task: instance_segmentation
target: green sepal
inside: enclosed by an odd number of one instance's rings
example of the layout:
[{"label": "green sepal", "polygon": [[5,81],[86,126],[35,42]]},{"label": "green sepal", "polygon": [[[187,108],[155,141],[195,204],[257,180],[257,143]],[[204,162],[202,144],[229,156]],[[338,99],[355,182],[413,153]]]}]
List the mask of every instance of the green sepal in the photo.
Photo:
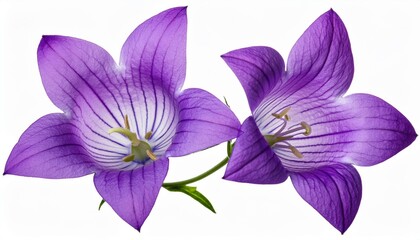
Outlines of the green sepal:
[{"label": "green sepal", "polygon": [[106,201],[103,199],[102,199],[99,205],[98,210],[99,211],[100,211],[102,206]]},{"label": "green sepal", "polygon": [[198,191],[197,192],[196,187],[194,187],[183,185],[179,185],[181,186],[165,186],[163,187],[169,191],[176,192],[181,192],[191,197],[197,201],[205,207],[214,213],[216,213],[216,212],[209,200],[202,194]]},{"label": "green sepal", "polygon": [[223,96],[225,104],[226,104],[226,106],[230,108],[230,106],[227,101],[226,97]]}]

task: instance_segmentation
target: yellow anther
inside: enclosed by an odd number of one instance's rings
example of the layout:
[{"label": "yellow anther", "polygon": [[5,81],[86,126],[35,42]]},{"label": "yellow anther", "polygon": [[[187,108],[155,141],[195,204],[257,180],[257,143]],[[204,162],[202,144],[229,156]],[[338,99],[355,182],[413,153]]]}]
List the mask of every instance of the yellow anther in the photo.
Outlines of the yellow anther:
[{"label": "yellow anther", "polygon": [[150,131],[145,134],[145,139],[149,140],[150,139],[152,135],[152,131]]},{"label": "yellow anther", "polygon": [[294,155],[299,158],[303,158],[303,156],[295,147],[291,146],[289,146],[289,148]]},{"label": "yellow anther", "polygon": [[279,113],[275,114],[277,113],[274,113],[271,115],[278,119],[285,117],[286,121],[288,117],[290,120],[289,116],[287,116],[288,111],[292,108],[290,106],[284,109]]},{"label": "yellow anther", "polygon": [[310,126],[309,124],[305,122],[301,122],[301,126],[305,129],[305,133],[302,133],[306,136],[310,135],[312,131]]},{"label": "yellow anther", "polygon": [[284,117],[284,118],[286,121],[290,121],[291,119],[291,117],[290,116],[286,114]]},{"label": "yellow anther", "polygon": [[128,115],[125,115],[124,118],[124,127],[129,130],[130,130],[130,127],[128,119]]},{"label": "yellow anther", "polygon": [[132,155],[125,156],[122,160],[125,162],[131,162],[135,159],[135,155],[131,154]]},{"label": "yellow anther", "polygon": [[149,150],[146,150],[146,154],[148,155],[150,159],[154,160],[158,160],[157,159],[156,155],[152,154],[154,153]]}]

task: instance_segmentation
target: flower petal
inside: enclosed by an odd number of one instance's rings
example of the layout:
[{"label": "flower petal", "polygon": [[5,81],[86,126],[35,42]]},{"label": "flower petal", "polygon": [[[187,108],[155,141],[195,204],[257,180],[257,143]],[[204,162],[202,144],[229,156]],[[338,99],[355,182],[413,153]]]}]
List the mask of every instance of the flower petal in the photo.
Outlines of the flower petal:
[{"label": "flower petal", "polygon": [[109,135],[108,130],[115,127],[124,127],[124,116],[127,115],[132,130],[141,138],[145,136],[148,131],[153,133],[149,141],[157,155],[162,155],[169,146],[171,138],[175,132],[178,116],[178,112],[174,97],[159,86],[145,86],[141,88],[122,77],[119,69],[109,54],[97,45],[80,39],[58,36],[43,36],[38,51],[38,58],[41,75],[47,92],[54,103],[73,118],[75,123],[80,130],[82,139],[90,153],[99,164],[107,168],[128,170],[139,166],[134,162],[126,163],[121,160],[129,153],[129,141],[124,137],[118,134]]},{"label": "flower petal", "polygon": [[68,115],[72,118],[72,122],[80,129],[80,136],[89,152],[99,164],[107,168],[124,169],[137,166],[133,163],[126,163],[120,160],[128,154],[130,142],[125,138],[114,134],[110,136],[107,131],[113,127],[124,127],[124,116],[128,115],[132,120],[136,116],[134,108],[129,105],[141,101],[131,97],[130,92],[136,92],[121,76],[116,64],[108,53],[100,47],[88,41],[64,36],[43,36],[38,48],[38,62],[43,83],[47,93],[52,101]]},{"label": "flower petal", "polygon": [[241,83],[246,93],[251,110],[252,112],[259,105],[262,100],[273,88],[276,84],[281,83],[285,70],[285,64],[280,54],[275,50],[269,47],[257,46],[253,47],[243,48],[229,52],[221,56],[233,71]]},{"label": "flower petal", "polygon": [[228,163],[225,174],[223,178],[229,180],[240,182],[260,184],[274,184],[283,182],[287,179],[288,174],[282,165],[279,158],[273,152],[265,139],[261,134],[253,118],[249,117],[244,122],[241,128],[242,133],[238,138],[233,149],[232,155]]},{"label": "flower petal", "polygon": [[125,77],[135,85],[143,89],[144,85],[161,86],[172,95],[180,90],[185,79],[186,67],[186,38],[187,24],[186,7],[179,7],[167,10],[149,19],[136,28],[124,44],[121,53],[121,66],[125,68]]},{"label": "flower petal", "polygon": [[349,38],[344,24],[338,15],[332,9],[321,16],[306,30],[293,47],[289,55],[287,66],[290,77],[288,84],[303,84],[298,86],[308,92],[312,92],[319,97],[323,96],[324,98],[340,96],[346,92],[351,83],[354,71],[354,65]]},{"label": "flower petal", "polygon": [[307,121],[313,130],[310,136],[297,136],[288,141],[294,146],[303,154],[304,158],[299,161],[292,161],[282,158],[283,164],[290,170],[292,167],[296,172],[300,168],[310,168],[335,162],[349,163],[364,166],[369,166],[377,164],[388,159],[412,143],[415,139],[417,135],[411,123],[396,109],[381,99],[371,95],[365,94],[355,94],[337,100],[337,101],[326,102],[322,105],[305,105],[295,108],[297,112],[295,119],[296,124],[300,121]]},{"label": "flower petal", "polygon": [[353,166],[345,164],[335,164],[337,165],[325,166],[313,171],[290,174],[292,182],[296,190],[304,200],[308,203],[315,209],[329,222],[338,230],[342,233],[346,231],[353,221],[357,213],[360,203],[362,195],[362,186],[361,179],[357,171]]},{"label": "flower petal", "polygon": [[139,231],[144,222],[150,213],[154,205],[160,189],[168,170],[168,158],[163,158],[157,160],[154,162],[143,167],[128,171],[103,171],[95,174],[94,181],[96,189],[102,197],[123,220]]},{"label": "flower petal", "polygon": [[339,97],[345,93],[350,85],[353,75],[354,67],[349,38],[344,24],[336,13],[332,9],[318,18],[303,34],[292,49],[288,59],[287,68],[287,79],[284,84],[277,86],[262,103],[261,105],[254,113],[257,123],[262,122],[261,118],[265,115],[278,112],[283,108],[296,105],[300,100],[305,99],[314,101]]},{"label": "flower petal", "polygon": [[41,118],[31,125],[23,134],[13,149],[7,161],[4,174],[55,179],[80,177],[92,173],[96,168],[94,162],[84,148],[77,134],[78,130],[68,119],[64,114],[50,114]]},{"label": "flower petal", "polygon": [[75,38],[60,36],[43,36],[38,48],[38,63],[43,83],[48,95],[55,105],[74,118],[84,118],[89,122],[95,123],[98,129],[102,128],[107,130],[112,127],[121,126],[126,112],[121,104],[122,100],[126,94],[122,91],[124,84],[115,63],[110,55],[102,48],[90,42]]},{"label": "flower petal", "polygon": [[200,89],[187,89],[178,97],[179,105],[179,120],[176,132],[172,140],[172,144],[167,151],[167,156],[181,156],[205,149],[234,138],[239,134],[240,123],[232,111],[224,104],[210,93]]}]

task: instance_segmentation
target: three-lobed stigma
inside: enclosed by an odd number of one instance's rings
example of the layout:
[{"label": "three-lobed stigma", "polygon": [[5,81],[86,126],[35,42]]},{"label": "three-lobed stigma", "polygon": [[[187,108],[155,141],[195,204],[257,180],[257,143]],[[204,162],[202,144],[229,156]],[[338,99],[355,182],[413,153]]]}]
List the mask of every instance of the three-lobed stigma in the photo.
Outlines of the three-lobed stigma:
[{"label": "three-lobed stigma", "polygon": [[126,162],[139,161],[145,161],[149,159],[153,160],[157,160],[156,155],[152,151],[151,147],[147,141],[151,138],[152,132],[150,131],[146,133],[144,138],[146,141],[140,140],[136,133],[130,131],[130,126],[127,114],[124,117],[124,128],[120,127],[115,128],[111,128],[108,132],[110,134],[114,133],[118,133],[128,138],[131,142],[131,154],[128,155],[122,158],[122,161]]}]

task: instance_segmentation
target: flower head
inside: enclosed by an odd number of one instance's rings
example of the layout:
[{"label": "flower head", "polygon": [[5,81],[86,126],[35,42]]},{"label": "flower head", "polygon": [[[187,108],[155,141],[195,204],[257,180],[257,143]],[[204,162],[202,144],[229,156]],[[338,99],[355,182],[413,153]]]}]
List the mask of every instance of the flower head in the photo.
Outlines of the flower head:
[{"label": "flower head", "polygon": [[92,43],[79,39],[61,36],[44,36],[39,44],[38,53],[38,62],[43,84],[51,101],[64,112],[46,115],[35,122],[25,131],[12,151],[6,164],[5,174],[57,179],[62,178],[73,178],[95,173],[94,182],[98,192],[117,214],[133,227],[139,230],[152,209],[168,169],[168,156],[180,156],[204,149],[236,137],[240,124],[232,112],[220,101],[208,92],[198,89],[181,90],[185,78],[186,68],[186,37],[187,19],[185,6],[167,10],[149,19],[135,29],[122,47],[120,64],[116,64],[110,55],[102,48]]},{"label": "flower head", "polygon": [[294,46],[289,55],[286,72],[284,61],[277,51],[268,47],[252,47],[235,50],[222,56],[239,79],[246,93],[251,110],[253,115],[245,120],[241,128],[243,134],[239,136],[228,164],[224,178],[232,181],[262,184],[272,184],[284,182],[290,175],[293,184],[298,193],[327,220],[342,233],[350,226],[358,210],[362,194],[362,188],[360,176],[352,164],[362,166],[372,166],[388,159],[412,143],[417,135],[411,124],[398,110],[379,98],[366,94],[355,94],[343,97],[350,85],[353,75],[353,59],[349,39],[344,24],[334,11],[330,10],[321,16],[307,29]]}]

